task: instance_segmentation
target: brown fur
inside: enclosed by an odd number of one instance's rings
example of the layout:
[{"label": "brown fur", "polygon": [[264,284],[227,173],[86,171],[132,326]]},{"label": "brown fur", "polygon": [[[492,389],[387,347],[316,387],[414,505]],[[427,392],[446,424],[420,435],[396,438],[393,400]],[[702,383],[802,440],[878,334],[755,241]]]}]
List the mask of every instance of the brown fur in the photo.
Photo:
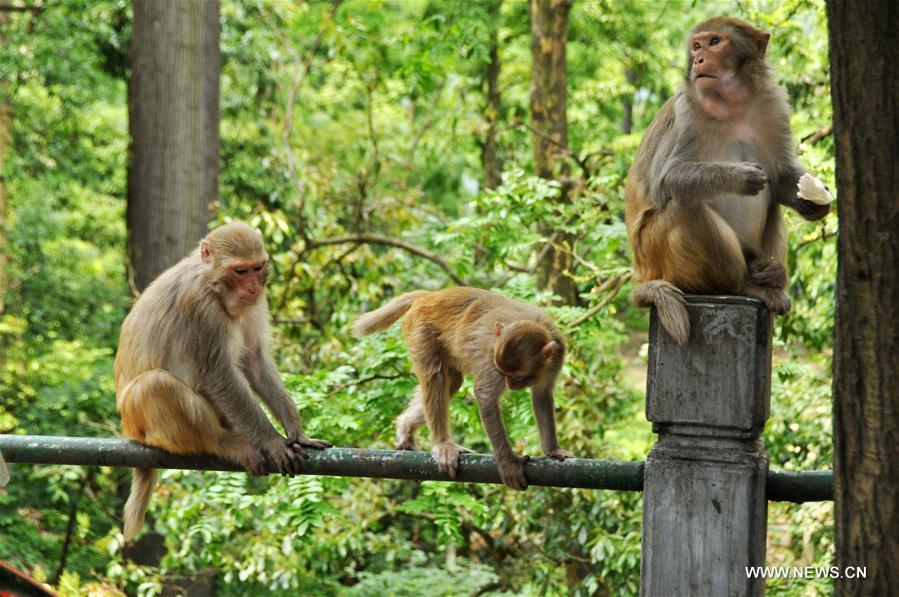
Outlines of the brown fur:
[{"label": "brown fur", "polygon": [[474,375],[475,394],[483,424],[493,447],[501,477],[506,485],[515,489],[525,489],[527,485],[523,467],[528,457],[519,457],[514,453],[501,416],[499,399],[506,385],[531,388],[532,402],[544,453],[559,460],[572,456],[559,447],[555,430],[553,386],[564,359],[564,341],[556,327],[540,309],[487,291],[473,288],[451,288],[434,292],[417,291],[402,295],[380,308],[359,318],[354,327],[358,336],[385,328],[404,315],[402,326],[415,372],[420,382],[410,406],[397,420],[398,449],[415,449],[414,431],[426,422],[431,434],[432,452],[441,470],[455,477],[461,447],[452,442],[449,424],[449,402],[461,385],[463,373]]},{"label": "brown fur", "polygon": [[[264,474],[271,468],[285,474],[298,473],[304,446],[325,447],[327,442],[307,438],[303,432],[295,405],[287,392],[268,353],[268,313],[264,293],[266,256],[259,233],[244,224],[236,223],[213,230],[190,255],[158,277],[142,294],[123,323],[115,365],[116,397],[124,435],[139,442],[179,454],[213,453],[243,465],[252,474]],[[131,494],[125,508],[124,538],[129,542],[142,526],[156,476],[151,469],[136,469]],[[261,398],[284,427],[288,440],[279,435],[262,411],[254,394]]]},{"label": "brown fur", "polygon": [[643,283],[634,290],[634,300],[641,306],[655,305],[665,328],[680,344],[687,341],[690,325],[678,291],[707,294],[742,294],[760,297],[773,312],[786,313],[791,305],[786,293],[786,237],[779,205],[789,206],[808,219],[824,218],[830,207],[816,205],[797,197],[797,181],[805,171],[795,159],[789,125],[789,112],[784,91],[773,83],[764,56],[769,35],[737,19],[721,17],[696,25],[688,42],[688,75],[676,94],[664,105],[646,131],[628,177],[626,189],[626,219],[637,281]]}]

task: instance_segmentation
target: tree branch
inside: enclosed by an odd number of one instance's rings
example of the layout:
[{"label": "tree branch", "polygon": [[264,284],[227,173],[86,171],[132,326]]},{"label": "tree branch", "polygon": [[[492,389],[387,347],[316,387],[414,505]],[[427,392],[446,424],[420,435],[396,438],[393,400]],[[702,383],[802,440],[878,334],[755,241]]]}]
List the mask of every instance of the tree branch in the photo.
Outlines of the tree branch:
[{"label": "tree branch", "polygon": [[632,275],[631,270],[611,277],[601,284],[597,291],[598,293],[602,292],[609,291],[607,295],[598,303],[592,307],[580,317],[566,326],[568,330],[572,330],[591,318],[611,302],[617,295],[621,287],[624,283],[630,279]]},{"label": "tree branch", "polygon": [[350,243],[358,243],[377,244],[396,247],[429,260],[441,267],[455,283],[461,286],[467,285],[465,281],[455,273],[449,263],[437,253],[396,238],[378,234],[368,233],[360,233],[360,234],[336,237],[310,241],[309,248]]},{"label": "tree branch", "polygon": [[22,5],[0,4],[0,12],[30,12],[33,14],[39,14],[46,8],[42,5],[36,5],[30,6]]},{"label": "tree branch", "polygon": [[369,382],[379,380],[386,380],[384,381],[394,380],[406,377],[411,377],[413,373],[407,372],[403,372],[392,375],[378,374],[367,377],[329,386],[329,390],[334,391],[339,391],[350,387],[361,386]]},{"label": "tree branch", "polygon": [[826,137],[832,134],[833,128],[831,124],[820,129],[801,138],[800,143],[806,143],[813,145],[817,143]]}]

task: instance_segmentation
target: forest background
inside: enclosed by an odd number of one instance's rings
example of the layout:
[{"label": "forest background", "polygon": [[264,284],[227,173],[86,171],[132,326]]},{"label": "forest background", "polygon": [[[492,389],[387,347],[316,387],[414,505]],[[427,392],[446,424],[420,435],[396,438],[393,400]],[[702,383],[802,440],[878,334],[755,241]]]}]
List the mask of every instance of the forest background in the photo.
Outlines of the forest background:
[{"label": "forest background", "polygon": [[[768,57],[793,106],[792,126],[802,162],[835,189],[826,21],[823,2],[802,0],[774,2],[576,1],[568,17],[565,157],[550,177],[538,177],[539,139],[533,128],[531,18],[527,2],[399,1],[324,3],[226,1],[221,4],[220,195],[209,216],[217,222],[243,218],[264,232],[273,263],[269,299],[276,326],[276,359],[311,434],[344,446],[392,448],[394,420],[416,385],[397,329],[359,342],[348,334],[352,318],[401,292],[465,282],[548,307],[568,339],[570,351],[557,394],[560,443],[580,457],[642,461],[655,437],[644,417],[646,314],[630,305],[622,188],[642,132],[684,75],[684,33],[696,22],[719,13],[741,17],[772,33]],[[641,494],[538,487],[519,494],[500,486],[310,477],[252,479],[241,473],[164,472],[150,512],[168,550],[157,565],[138,565],[121,556],[121,512],[131,475],[127,469],[18,466],[0,500],[0,557],[69,594],[89,591],[158,594],[171,577],[212,577],[219,595],[282,591],[322,595],[635,594],[639,583]],[[69,0],[0,15],[0,271],[0,432],[103,437],[119,433],[111,372],[119,326],[134,296],[127,265],[126,230],[131,4],[122,0]],[[831,371],[837,217],[835,213],[811,224],[789,213],[792,313],[776,320],[771,417],[763,437],[774,468],[801,470],[831,468]],[[832,503],[769,504],[768,564],[828,566],[833,558]],[[518,451],[540,454],[527,394],[519,391],[504,398],[505,419]],[[478,452],[490,452],[467,384],[450,409],[457,441]],[[566,253],[573,300],[554,301],[537,274],[547,245]],[[770,595],[827,594],[829,582],[793,579],[767,582]]]}]

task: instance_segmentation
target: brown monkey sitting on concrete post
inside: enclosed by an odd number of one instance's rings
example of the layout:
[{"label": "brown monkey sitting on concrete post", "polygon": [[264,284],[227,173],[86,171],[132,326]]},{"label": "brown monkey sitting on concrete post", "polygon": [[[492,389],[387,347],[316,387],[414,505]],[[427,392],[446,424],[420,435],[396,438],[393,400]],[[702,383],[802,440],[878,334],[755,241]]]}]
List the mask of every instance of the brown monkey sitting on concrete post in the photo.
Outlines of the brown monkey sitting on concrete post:
[{"label": "brown monkey sitting on concrete post", "polygon": [[786,240],[780,205],[792,208],[806,219],[817,220],[829,213],[831,197],[824,187],[797,163],[792,144],[786,93],[774,83],[764,56],[770,35],[734,18],[717,17],[696,25],[688,40],[687,77],[675,95],[660,109],[643,138],[626,185],[626,219],[638,283],[632,295],[637,306],[655,305],[665,330],[681,345],[687,341],[690,327],[681,292],[708,294],[741,294],[759,297],[773,313],[785,314],[792,306],[784,290],[787,285]]}]

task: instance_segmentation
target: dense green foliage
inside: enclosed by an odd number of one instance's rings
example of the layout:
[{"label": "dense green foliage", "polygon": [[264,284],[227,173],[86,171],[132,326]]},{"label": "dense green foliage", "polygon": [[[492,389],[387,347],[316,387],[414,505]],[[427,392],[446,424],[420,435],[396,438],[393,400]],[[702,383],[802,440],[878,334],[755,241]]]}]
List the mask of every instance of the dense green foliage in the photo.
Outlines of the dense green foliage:
[{"label": "dense green foliage", "polygon": [[[790,94],[797,142],[831,123],[825,23],[822,2],[813,0],[694,7],[688,3],[577,2],[571,12],[568,51],[572,202],[558,204],[559,184],[534,178],[529,111],[531,38],[527,3],[507,1],[497,13],[490,2],[347,1],[341,4],[222,1],[222,162],[220,220],[244,218],[264,231],[274,263],[269,299],[277,326],[277,359],[311,434],[346,446],[391,447],[394,417],[404,408],[415,382],[397,330],[357,342],[348,335],[353,316],[404,290],[452,284],[441,263],[395,245],[347,240],[361,233],[379,234],[431,251],[461,280],[547,306],[551,298],[537,290],[532,269],[543,240],[537,224],[574,233],[580,306],[552,309],[571,346],[557,398],[562,446],[582,457],[642,460],[654,438],[643,416],[641,345],[648,317],[627,302],[629,261],[622,212],[622,187],[641,132],[680,80],[684,30],[714,10],[743,17],[774,34],[768,57]],[[159,567],[136,566],[121,556],[120,518],[129,470],[13,466],[11,483],[0,495],[0,557],[69,593],[125,590],[158,595],[164,578],[214,568],[222,593],[246,594],[289,589],[290,594],[393,595],[465,595],[484,587],[511,594],[635,594],[639,581],[641,496],[631,493],[533,488],[522,494],[491,486],[303,477],[254,479],[238,474],[165,471],[150,510],[169,550]],[[0,433],[111,435],[117,428],[111,372],[119,325],[131,299],[125,265],[124,205],[128,139],[126,91],[131,6],[124,0],[56,0],[39,12],[13,13],[0,31],[0,100],[9,103],[9,147],[1,167],[8,203],[8,279],[0,321]],[[836,216],[812,225],[789,214],[792,314],[778,320],[771,418],[764,437],[773,465],[790,471],[830,466],[830,352],[833,317]],[[832,558],[831,505],[770,505],[769,564],[823,565]],[[481,187],[481,148],[486,130],[485,80],[492,33],[497,32],[502,63],[498,138],[504,183],[492,191]],[[518,450],[540,453],[526,392],[516,392],[503,401],[508,428]],[[451,407],[454,432],[463,446],[490,451],[467,384]],[[801,159],[833,189],[833,141],[827,136],[800,145]],[[767,585],[773,595],[829,589],[800,580]],[[73,532],[63,577],[55,579],[69,522]],[[634,134],[621,133],[626,102],[633,105]]]}]

